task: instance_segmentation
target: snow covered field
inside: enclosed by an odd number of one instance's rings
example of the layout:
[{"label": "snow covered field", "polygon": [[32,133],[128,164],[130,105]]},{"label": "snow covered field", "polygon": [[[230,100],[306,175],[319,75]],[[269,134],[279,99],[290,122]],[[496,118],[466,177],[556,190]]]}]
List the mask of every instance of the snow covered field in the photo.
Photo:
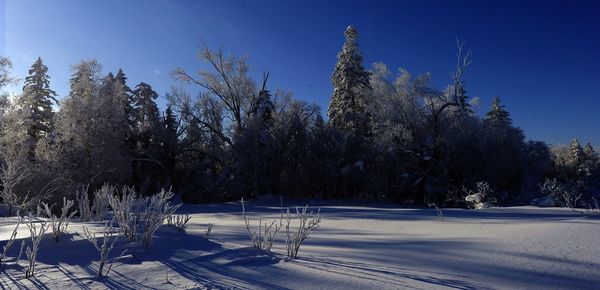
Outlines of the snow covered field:
[{"label": "snow covered field", "polygon": [[[240,215],[240,203],[185,206],[179,211],[193,214],[186,234],[167,227],[160,228],[149,252],[144,251],[139,244],[120,239],[112,253],[116,255],[127,247],[130,254],[118,261],[108,277],[100,280],[94,277],[97,266],[98,254],[91,244],[80,236],[82,223],[74,222],[69,226],[69,234],[56,244],[49,236],[42,242],[35,279],[24,279],[26,261],[22,257],[17,266],[11,261],[0,270],[0,288],[9,289],[222,289],[522,289],[592,289],[600,287],[600,220],[585,218],[567,209],[526,207],[494,208],[480,210],[444,209],[445,220],[439,221],[433,209],[397,208],[393,206],[349,204],[342,206],[321,203],[322,225],[300,250],[298,259],[286,262],[283,234],[279,235],[272,254],[264,254],[252,248]],[[279,218],[279,207],[278,203],[250,203],[246,211],[256,225],[258,217]],[[14,227],[15,218],[0,218],[0,240],[7,240]],[[214,224],[210,241],[203,238],[208,222]],[[29,234],[26,226],[22,224],[17,238],[24,238]],[[16,241],[9,256],[16,257],[20,241]],[[101,224],[97,223],[95,229],[100,229]]]}]

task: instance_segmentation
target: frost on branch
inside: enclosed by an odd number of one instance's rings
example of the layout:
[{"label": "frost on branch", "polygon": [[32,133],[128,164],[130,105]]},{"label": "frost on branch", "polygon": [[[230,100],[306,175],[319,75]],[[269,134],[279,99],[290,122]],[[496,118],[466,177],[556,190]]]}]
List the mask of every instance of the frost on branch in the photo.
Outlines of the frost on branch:
[{"label": "frost on branch", "polygon": [[63,196],[63,205],[61,209],[61,215],[57,216],[52,213],[51,207],[46,203],[42,203],[46,214],[49,218],[52,229],[52,235],[55,242],[58,242],[63,233],[65,233],[67,229],[71,219],[77,212],[76,210],[69,213],[70,209],[74,204],[74,201],[65,199],[67,198]]},{"label": "frost on branch", "polygon": [[108,184],[104,184],[100,189],[94,192],[93,196],[93,200],[89,200],[89,192],[88,194],[89,185],[82,187],[82,189],[76,193],[76,199],[78,204],[79,210],[80,219],[83,221],[101,221],[105,220],[108,212],[109,206],[109,200],[111,196],[113,196],[116,191],[115,187]]},{"label": "frost on branch", "polygon": [[175,205],[171,205],[169,201],[173,196],[172,190],[164,190],[150,197],[139,197],[132,187],[124,187],[120,198],[116,195],[110,195],[109,200],[109,204],[113,210],[114,216],[124,236],[131,240],[141,239],[144,248],[148,249],[151,243],[154,234],[157,228],[163,224],[163,222],[179,208],[180,204]]},{"label": "frost on branch", "polygon": [[263,225],[261,218],[259,221],[258,230],[252,230],[250,224],[249,218],[245,215],[245,207],[243,199],[241,200],[242,208],[242,216],[244,220],[247,232],[255,247],[266,252],[270,252],[271,249],[276,236],[282,226],[282,222],[281,219],[277,225],[277,220],[273,220],[269,225],[266,221]]},{"label": "frost on branch", "polygon": [[91,234],[88,228],[83,225],[83,236],[96,248],[100,255],[99,267],[97,277],[103,277],[108,276],[115,261],[121,258],[125,254],[127,250],[125,250],[116,258],[109,264],[105,272],[104,268],[108,260],[109,255],[113,248],[115,243],[119,237],[119,233],[116,228],[112,226],[113,221],[105,222],[104,228],[102,234],[102,241],[98,242],[99,239],[97,239],[95,234]]},{"label": "frost on branch", "polygon": [[23,158],[6,158],[0,165],[0,181],[2,185],[2,189],[0,192],[0,198],[3,202],[5,204],[7,215],[11,216],[15,210],[27,211],[32,209],[42,201],[49,198],[58,190],[57,183],[57,179],[50,181],[36,194],[29,193],[25,194],[18,192],[17,186],[30,176],[29,171]]},{"label": "frost on branch", "polygon": [[127,238],[131,240],[135,239],[138,223],[138,214],[140,211],[140,207],[137,194],[132,187],[123,187],[121,198],[117,194],[109,196],[108,201],[113,211],[114,217],[119,226],[122,234]]},{"label": "frost on branch", "polygon": [[140,199],[140,203],[143,210],[140,214],[138,221],[139,221],[139,233],[141,237],[144,248],[148,249],[152,241],[154,233],[163,223],[167,217],[175,213],[175,212],[180,206],[180,204],[175,205],[171,205],[169,201],[173,196],[173,192],[169,189],[168,191],[163,189],[160,192],[150,197],[147,197]]},{"label": "frost on branch", "polygon": [[172,227],[174,227],[184,232],[187,226],[187,222],[191,219],[191,216],[188,214],[172,214],[167,217],[167,224]]},{"label": "frost on branch", "polygon": [[[308,212],[308,204],[301,210],[296,206],[295,215],[291,215],[289,208],[287,209],[286,218],[287,221],[286,226],[286,245],[287,255],[289,259],[293,259],[297,257],[299,249],[304,241],[308,238],[311,233],[319,227],[321,220],[320,209],[315,213],[312,211]],[[291,224],[292,220],[298,220],[298,225],[295,231],[291,229]]]},{"label": "frost on branch", "polygon": [[41,242],[45,233],[49,226],[47,222],[44,221],[39,223],[39,228],[36,224],[32,215],[28,214],[26,226],[29,228],[31,241],[32,243],[31,247],[28,246],[26,250],[26,255],[28,259],[28,267],[26,271],[26,278],[30,278],[34,276],[35,272],[35,266],[39,249],[40,242]]},{"label": "frost on branch", "polygon": [[104,184],[101,188],[94,193],[94,198],[93,203],[91,206],[91,211],[92,217],[94,221],[102,221],[106,219],[109,207],[109,199],[116,191],[116,187],[108,184]]},{"label": "frost on branch", "polygon": [[17,223],[11,235],[5,245],[3,246],[1,255],[0,256],[0,267],[2,264],[6,259],[8,252],[11,248],[15,240],[19,226],[21,223],[21,219],[19,218]]}]

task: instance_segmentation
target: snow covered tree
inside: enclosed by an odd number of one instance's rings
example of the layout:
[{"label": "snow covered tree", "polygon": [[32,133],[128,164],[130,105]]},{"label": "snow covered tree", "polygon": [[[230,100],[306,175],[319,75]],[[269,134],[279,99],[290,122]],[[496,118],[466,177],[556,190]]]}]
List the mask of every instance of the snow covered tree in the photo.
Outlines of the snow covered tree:
[{"label": "snow covered tree", "polygon": [[367,105],[367,98],[371,91],[371,86],[369,82],[369,74],[363,66],[363,60],[358,43],[358,31],[352,26],[348,26],[344,33],[346,39],[342,49],[338,55],[338,59],[332,79],[334,90],[328,111],[329,121],[333,126],[343,129],[348,129],[357,130],[364,134],[366,132],[368,124],[368,115],[366,111]]},{"label": "snow covered tree", "polygon": [[151,142],[155,142],[156,136],[153,136],[158,128],[159,128],[160,116],[155,100],[158,98],[158,94],[154,91],[150,85],[143,82],[136,86],[132,92],[132,97],[133,101],[132,105],[133,109],[133,116],[134,130],[137,136],[138,140],[139,146],[147,147]]},{"label": "snow covered tree", "polygon": [[47,136],[51,131],[54,112],[52,108],[53,103],[58,104],[56,98],[56,93],[50,89],[50,77],[47,75],[48,69],[43,63],[41,58],[38,58],[29,71],[29,75],[25,79],[23,90],[22,94],[18,96],[12,105],[12,109],[8,115],[9,121],[5,124],[4,131],[3,142],[8,153],[14,156],[22,155],[27,156],[32,162],[34,158],[34,150],[40,139]]},{"label": "snow covered tree", "polygon": [[577,171],[578,171],[580,166],[582,165],[586,158],[585,153],[582,147],[576,138],[573,138],[569,146],[569,163],[571,167]]},{"label": "snow covered tree", "polygon": [[73,66],[74,73],[71,79],[71,87],[68,97],[64,100],[56,122],[56,135],[52,143],[49,158],[59,165],[60,171],[77,183],[100,185],[106,181],[117,182],[127,176],[129,162],[124,145],[124,130],[127,126],[124,111],[125,107],[121,98],[115,95],[116,90],[115,80],[112,74],[100,79],[101,64],[94,60],[88,60]]},{"label": "snow covered tree", "polygon": [[512,125],[512,121],[509,113],[505,110],[505,106],[501,104],[501,101],[499,97],[494,97],[490,109],[486,114],[485,119],[487,122],[495,125],[499,125],[508,126]]},{"label": "snow covered tree", "polygon": [[595,150],[591,144],[591,143],[588,142],[583,149],[586,159],[591,160],[597,160],[598,158],[598,156]]}]

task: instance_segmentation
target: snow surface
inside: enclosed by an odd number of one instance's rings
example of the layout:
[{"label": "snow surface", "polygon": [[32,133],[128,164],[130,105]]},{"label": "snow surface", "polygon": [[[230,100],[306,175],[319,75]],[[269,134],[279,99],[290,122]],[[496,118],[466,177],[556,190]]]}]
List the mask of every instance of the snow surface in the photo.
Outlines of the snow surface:
[{"label": "snow surface", "polygon": [[[80,236],[82,225],[93,226],[95,230],[101,230],[101,224],[72,222],[69,233],[57,244],[48,237],[42,242],[35,279],[24,279],[25,257],[16,265],[12,260],[0,270],[0,288],[9,289],[319,289],[591,289],[600,287],[600,220],[586,218],[567,209],[526,207],[494,208],[480,210],[444,209],[445,220],[440,221],[433,209],[398,208],[393,206],[351,204],[342,205],[321,204],[322,226],[306,242],[300,250],[298,260],[283,261],[285,249],[281,232],[271,254],[265,254],[251,247],[240,213],[240,203],[185,206],[179,211],[193,214],[186,234],[167,227],[160,228],[149,252],[145,252],[139,244],[120,239],[111,255],[117,255],[126,247],[131,253],[116,263],[108,278],[95,279],[98,254],[91,244]],[[279,218],[279,204],[262,202],[248,204],[247,213],[256,225],[259,217]],[[7,240],[14,227],[15,218],[0,218],[0,240]],[[210,241],[203,238],[208,222],[214,224]],[[28,236],[27,226],[21,224],[18,239]],[[9,257],[17,256],[20,241],[15,241]]]}]

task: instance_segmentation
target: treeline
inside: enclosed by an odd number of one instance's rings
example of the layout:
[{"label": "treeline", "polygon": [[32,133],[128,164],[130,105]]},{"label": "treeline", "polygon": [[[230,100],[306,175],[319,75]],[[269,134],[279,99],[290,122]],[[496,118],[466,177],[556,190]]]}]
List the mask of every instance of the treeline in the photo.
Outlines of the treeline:
[{"label": "treeline", "polygon": [[[183,89],[174,88],[166,94],[167,104],[163,111],[156,104],[158,94],[147,83],[129,84],[123,70],[103,76],[101,65],[94,60],[83,61],[73,66],[69,94],[63,98],[57,111],[52,108],[59,103],[51,86],[47,68],[41,58],[34,63],[24,81],[22,93],[11,99],[3,95],[1,123],[2,186],[18,197],[48,190],[49,183],[58,196],[71,194],[85,184],[97,189],[104,183],[133,185],[141,194],[150,194],[170,186],[187,202],[205,202],[257,197],[266,194],[325,199],[357,198],[460,206],[466,192],[482,180],[488,182],[500,203],[520,202],[533,197],[546,178],[555,178],[566,184],[574,184],[587,196],[598,192],[600,176],[599,157],[590,144],[582,147],[575,139],[569,148],[550,148],[542,141],[527,141],[522,131],[513,124],[508,112],[497,96],[484,117],[478,117],[473,108],[474,99],[468,96],[463,75],[470,63],[470,54],[459,41],[457,65],[447,87],[441,90],[430,86],[430,74],[413,77],[405,69],[393,74],[384,64],[374,64],[371,70],[365,69],[358,44],[358,32],[349,26],[332,78],[334,90],[325,121],[319,106],[292,98],[290,93],[278,90],[270,92],[267,74],[258,82],[250,77],[246,60],[204,47],[199,54],[210,68],[193,75],[182,69],[174,69],[173,76],[178,82],[198,88],[198,94],[192,97]],[[15,80],[10,76],[10,61],[3,57],[0,61],[0,89]]]}]

